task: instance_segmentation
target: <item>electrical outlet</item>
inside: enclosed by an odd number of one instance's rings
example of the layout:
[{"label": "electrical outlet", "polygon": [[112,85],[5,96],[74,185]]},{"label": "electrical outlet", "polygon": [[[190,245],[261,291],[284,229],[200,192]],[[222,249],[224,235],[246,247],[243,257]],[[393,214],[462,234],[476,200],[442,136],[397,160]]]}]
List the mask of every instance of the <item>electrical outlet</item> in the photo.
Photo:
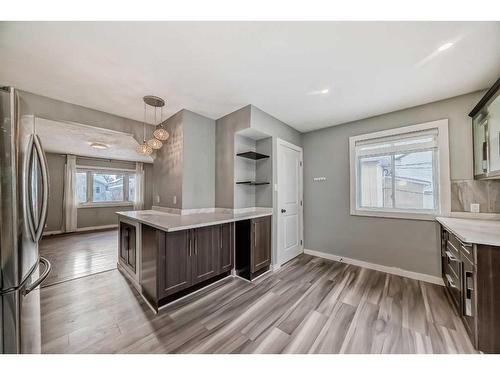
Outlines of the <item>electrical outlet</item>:
[{"label": "electrical outlet", "polygon": [[177,204],[177,197],[175,196],[173,196],[173,203],[174,205]]},{"label": "electrical outlet", "polygon": [[160,203],[160,196],[158,195],[156,195],[156,203]]},{"label": "electrical outlet", "polygon": [[476,203],[471,203],[470,206],[470,212],[473,213],[479,213],[480,211],[480,204]]}]

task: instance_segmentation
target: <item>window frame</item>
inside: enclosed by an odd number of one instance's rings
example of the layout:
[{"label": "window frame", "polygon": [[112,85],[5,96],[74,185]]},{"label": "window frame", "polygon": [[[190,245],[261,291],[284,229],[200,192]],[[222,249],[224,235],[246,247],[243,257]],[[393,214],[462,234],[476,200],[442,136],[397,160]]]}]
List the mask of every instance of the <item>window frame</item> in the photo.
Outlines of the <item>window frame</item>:
[{"label": "window frame", "polygon": [[[435,220],[435,216],[445,216],[450,214],[451,208],[451,189],[449,159],[448,118],[439,120],[387,130],[349,137],[350,169],[350,214],[356,216],[366,216],[423,220]],[[359,173],[358,169],[358,158],[356,154],[356,143],[362,141],[366,141],[378,138],[397,136],[402,136],[414,132],[426,131],[427,130],[437,130],[437,145],[433,157],[433,173],[437,186],[436,210],[407,209],[389,208],[371,208],[358,206],[361,191],[358,188]],[[395,171],[393,165],[393,187],[395,183]],[[424,148],[413,151],[424,151]]]},{"label": "window frame", "polygon": [[[77,208],[113,207],[119,207],[134,206],[134,197],[129,197],[129,176],[136,176],[136,170],[129,169],[86,166],[76,166],[76,173],[86,173],[86,182],[87,186],[86,191],[86,202],[77,202]],[[93,174],[107,174],[121,174],[124,176],[123,185],[123,194],[124,200],[119,201],[93,202],[94,189],[93,188]],[[76,191],[76,185],[75,187],[75,193]]]}]

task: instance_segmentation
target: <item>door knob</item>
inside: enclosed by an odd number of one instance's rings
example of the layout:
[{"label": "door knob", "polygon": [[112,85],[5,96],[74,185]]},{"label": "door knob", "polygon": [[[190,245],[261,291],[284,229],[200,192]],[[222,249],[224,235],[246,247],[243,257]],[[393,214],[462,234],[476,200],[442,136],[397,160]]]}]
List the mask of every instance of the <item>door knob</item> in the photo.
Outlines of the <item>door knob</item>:
[{"label": "door knob", "polygon": [[286,213],[286,209],[281,209],[281,213]]}]

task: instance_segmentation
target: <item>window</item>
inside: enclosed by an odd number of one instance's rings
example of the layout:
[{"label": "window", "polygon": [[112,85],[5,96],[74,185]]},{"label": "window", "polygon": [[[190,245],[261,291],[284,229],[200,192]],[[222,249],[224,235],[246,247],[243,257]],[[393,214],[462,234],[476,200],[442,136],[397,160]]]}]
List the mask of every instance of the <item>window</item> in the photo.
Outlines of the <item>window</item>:
[{"label": "window", "polygon": [[135,185],[135,173],[130,171],[111,171],[101,170],[77,169],[76,188],[78,202],[80,206],[84,207],[104,205],[117,205],[130,204],[134,201]]},{"label": "window", "polygon": [[433,122],[363,135],[350,138],[351,184],[351,214],[357,215],[428,219],[449,212],[449,197],[450,193],[447,119]]}]

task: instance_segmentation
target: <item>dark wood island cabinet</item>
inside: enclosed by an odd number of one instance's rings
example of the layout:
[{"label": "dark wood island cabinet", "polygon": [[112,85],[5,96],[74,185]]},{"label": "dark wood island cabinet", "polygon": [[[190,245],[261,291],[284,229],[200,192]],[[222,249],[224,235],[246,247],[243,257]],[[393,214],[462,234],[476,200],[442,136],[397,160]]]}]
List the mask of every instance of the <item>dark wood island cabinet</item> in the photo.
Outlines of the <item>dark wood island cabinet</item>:
[{"label": "dark wood island cabinet", "polygon": [[211,283],[233,274],[251,280],[269,270],[271,262],[271,215],[215,225],[208,225],[179,230],[163,230],[146,223],[142,223],[140,292],[149,303],[156,311],[163,305],[197,290]]}]

